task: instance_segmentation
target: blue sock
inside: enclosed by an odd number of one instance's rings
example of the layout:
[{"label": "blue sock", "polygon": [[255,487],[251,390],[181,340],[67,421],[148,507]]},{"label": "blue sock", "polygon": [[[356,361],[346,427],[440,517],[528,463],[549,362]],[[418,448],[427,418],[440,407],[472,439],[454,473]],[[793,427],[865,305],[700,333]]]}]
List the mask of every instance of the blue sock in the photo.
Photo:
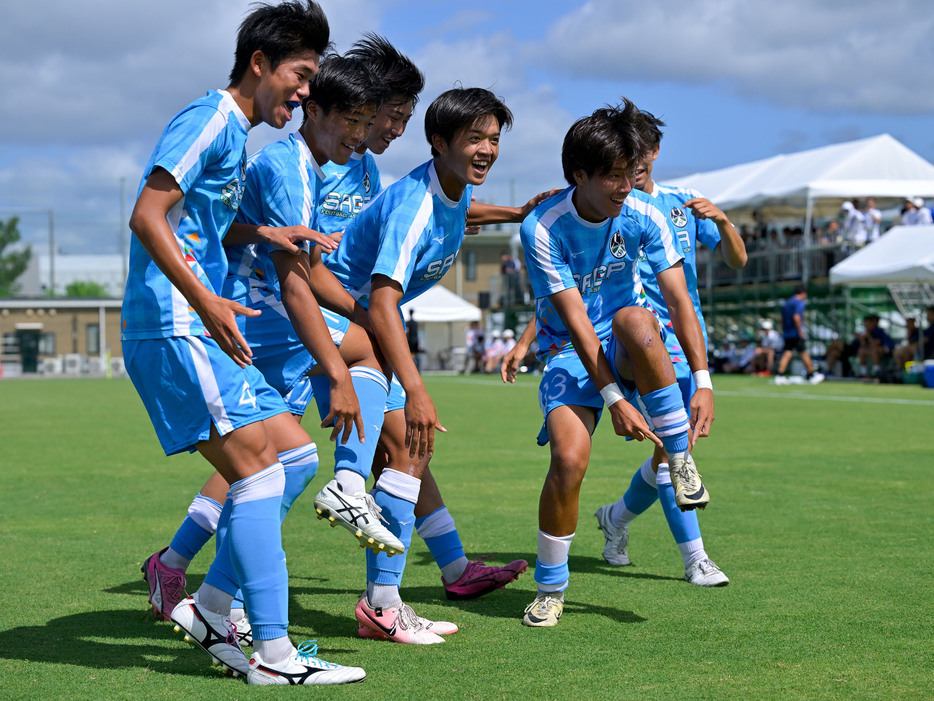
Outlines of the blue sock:
[{"label": "blue sock", "polygon": [[281,507],[281,515],[283,520],[290,509],[295,500],[306,488],[316,474],[318,465],[317,449],[315,443],[311,442],[303,446],[278,454],[279,460],[283,466],[285,477],[285,485]]},{"label": "blue sock", "polygon": [[683,399],[679,386],[676,382],[666,387],[653,391],[641,396],[641,400],[645,407],[655,433],[662,441],[666,450],[669,454],[686,452],[688,448],[688,436],[689,422],[687,413],[684,408]]},{"label": "blue sock", "polygon": [[[218,535],[221,540],[216,557],[204,581],[232,595],[236,592],[238,581],[242,584],[246,607],[249,613],[255,640],[268,640],[286,636],[288,621],[288,578],[284,552],[281,545],[281,503],[286,479],[281,464],[277,463],[268,468],[231,485],[228,499],[218,525]],[[222,531],[222,522],[229,512],[226,528]]]},{"label": "blue sock", "polygon": [[569,582],[569,569],[568,560],[566,559],[561,563],[554,565],[545,565],[540,560],[536,559],[534,575],[534,580],[539,585],[539,591],[546,592],[554,592],[566,590]]},{"label": "blue sock", "polygon": [[[658,488],[654,485],[650,485],[643,475],[645,466],[641,466],[635,473],[628,489],[623,496],[626,509],[636,515],[644,513],[649,508],[653,505],[658,498]],[[647,460],[649,470],[651,470],[651,463],[652,457]]]},{"label": "blue sock", "polygon": [[699,523],[696,511],[692,510],[682,512],[676,503],[674,489],[672,485],[667,465],[661,465],[658,474],[658,494],[670,530],[678,546],[701,538]]},{"label": "blue sock", "polygon": [[[356,427],[352,428],[349,439],[342,445],[338,439],[334,454],[335,462],[335,472],[339,470],[350,470],[358,473],[365,479],[369,477],[384,418],[385,408],[389,390],[389,383],[386,377],[378,370],[364,366],[354,366],[350,371],[353,387],[358,399],[364,426],[365,443],[360,443]],[[322,418],[329,412],[329,397],[330,385],[326,377],[315,376],[311,378],[315,396]]]},{"label": "blue sock", "polygon": [[406,563],[406,557],[411,543],[415,519],[414,512],[421,480],[386,467],[371,492],[377,505],[382,509],[382,516],[388,520],[388,529],[398,538],[405,548],[405,552],[391,557],[383,553],[377,554],[370,550],[366,550],[367,582],[376,584],[400,586]]},{"label": "blue sock", "polygon": [[170,547],[174,552],[191,561],[214,534],[217,528],[217,523],[223,506],[214,500],[199,493],[195,497],[190,505],[185,519],[172,540]]},{"label": "blue sock", "polygon": [[466,557],[461,540],[446,505],[426,516],[417,518],[415,522],[416,532],[422,537],[438,567],[442,568],[462,557]]}]

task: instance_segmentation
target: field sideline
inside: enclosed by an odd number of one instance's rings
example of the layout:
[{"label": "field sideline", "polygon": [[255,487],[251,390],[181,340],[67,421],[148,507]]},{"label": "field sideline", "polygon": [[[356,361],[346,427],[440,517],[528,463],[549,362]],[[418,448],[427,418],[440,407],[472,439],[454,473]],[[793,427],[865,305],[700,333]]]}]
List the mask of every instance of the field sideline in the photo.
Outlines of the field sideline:
[{"label": "field sideline", "polygon": [[[433,467],[470,556],[494,553],[491,563],[528,558],[531,570],[508,588],[472,602],[447,602],[424,543],[414,541],[402,595],[424,617],[455,621],[462,629],[442,646],[405,646],[358,639],[352,610],[364,585],[362,552],[347,533],[315,520],[309,494],[298,502],[283,529],[291,581],[291,628],[294,640],[318,639],[322,658],[366,668],[365,683],[323,691],[263,692],[219,675],[202,653],[151,617],[139,568],[143,559],[168,542],[209,468],[199,456],[164,457],[132,384],[126,380],[0,380],[0,496],[0,699],[75,698],[165,699],[270,698],[270,693],[327,694],[328,698],[431,699],[709,698],[934,698],[934,645],[930,609],[934,561],[931,475],[934,393],[916,387],[833,384],[775,387],[758,378],[715,377],[717,422],[695,454],[713,501],[700,518],[708,553],[733,580],[728,588],[703,589],[684,583],[682,562],[657,505],[631,527],[631,567],[613,568],[601,559],[602,539],[592,515],[597,507],[619,497],[648,448],[616,438],[607,423],[597,430],[591,466],[582,491],[579,527],[571,552],[572,577],[564,617],[557,629],[524,629],[519,620],[532,597],[539,493],[549,454],[534,444],[540,421],[535,378],[524,377],[512,388],[491,377],[436,376],[426,380],[448,433],[437,438]],[[333,466],[326,434],[308,421],[323,461],[309,493],[323,486]],[[188,589],[194,590],[211,561],[205,552],[191,566]]]}]

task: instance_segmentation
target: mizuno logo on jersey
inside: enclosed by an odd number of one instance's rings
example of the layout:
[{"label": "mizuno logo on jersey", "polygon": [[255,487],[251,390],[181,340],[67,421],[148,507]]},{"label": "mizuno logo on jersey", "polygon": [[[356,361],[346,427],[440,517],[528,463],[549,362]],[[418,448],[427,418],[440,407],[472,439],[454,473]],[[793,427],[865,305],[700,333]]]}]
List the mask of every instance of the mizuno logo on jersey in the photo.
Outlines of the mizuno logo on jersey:
[{"label": "mizuno logo on jersey", "polygon": [[363,182],[363,186],[366,192],[369,193],[370,191],[370,187],[371,187],[369,174],[368,172],[364,174]]},{"label": "mizuno logo on jersey", "polygon": [[625,242],[623,237],[619,231],[615,231],[612,235],[610,240],[609,249],[613,256],[618,259],[622,259],[626,255]]}]

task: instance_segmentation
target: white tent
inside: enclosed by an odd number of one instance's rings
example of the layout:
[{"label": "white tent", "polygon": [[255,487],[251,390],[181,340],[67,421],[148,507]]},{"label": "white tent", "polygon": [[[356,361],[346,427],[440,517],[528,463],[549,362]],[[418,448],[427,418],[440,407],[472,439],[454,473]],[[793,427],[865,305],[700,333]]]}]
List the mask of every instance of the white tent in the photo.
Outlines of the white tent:
[{"label": "white tent", "polygon": [[414,310],[414,318],[420,325],[419,331],[424,352],[423,361],[423,369],[437,369],[445,365],[450,369],[453,363],[454,369],[459,369],[463,364],[463,350],[458,351],[454,348],[463,346],[465,337],[461,325],[471,321],[479,321],[482,317],[481,310],[441,285],[436,284],[417,298],[403,305],[401,309],[404,319],[408,322],[410,311]]},{"label": "white tent", "polygon": [[934,226],[898,226],[891,229],[877,241],[869,245],[832,267],[830,271],[830,282],[834,285],[881,285],[893,283],[934,283]]},{"label": "white tent", "polygon": [[810,209],[814,200],[824,198],[874,197],[879,198],[934,197],[934,166],[889,135],[882,135],[774,157],[708,172],[691,175],[664,182],[664,185],[693,188],[725,210],[754,208],[769,205],[786,205]]}]

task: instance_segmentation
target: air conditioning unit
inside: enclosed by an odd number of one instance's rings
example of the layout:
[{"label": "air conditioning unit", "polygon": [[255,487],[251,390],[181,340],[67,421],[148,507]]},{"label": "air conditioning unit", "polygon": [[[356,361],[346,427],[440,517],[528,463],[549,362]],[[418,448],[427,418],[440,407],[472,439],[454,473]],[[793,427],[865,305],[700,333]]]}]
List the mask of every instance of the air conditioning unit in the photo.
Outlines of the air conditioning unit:
[{"label": "air conditioning unit", "polygon": [[83,355],[74,353],[64,355],[64,373],[69,375],[76,374],[81,374],[86,371],[86,359]]},{"label": "air conditioning unit", "polygon": [[41,366],[41,373],[47,375],[60,375],[63,371],[63,359],[60,355],[58,356],[50,357],[43,359]]}]

